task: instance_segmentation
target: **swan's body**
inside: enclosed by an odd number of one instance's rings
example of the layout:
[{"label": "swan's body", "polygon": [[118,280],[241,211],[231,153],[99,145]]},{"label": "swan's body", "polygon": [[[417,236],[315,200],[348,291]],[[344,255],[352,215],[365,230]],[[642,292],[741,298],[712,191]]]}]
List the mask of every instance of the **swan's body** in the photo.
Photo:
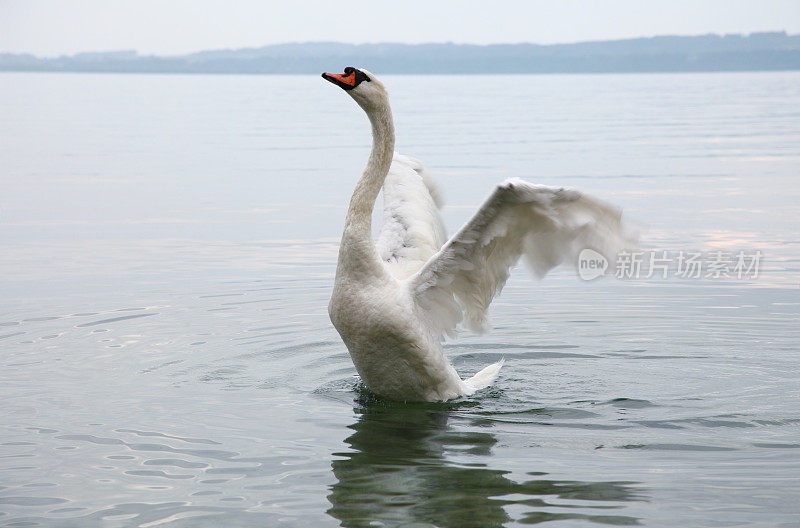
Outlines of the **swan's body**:
[{"label": "swan's body", "polygon": [[[341,243],[334,288],[329,307],[330,319],[341,336],[364,383],[377,395],[396,401],[440,401],[471,394],[495,381],[503,361],[492,364],[463,381],[444,355],[441,344],[445,335],[452,335],[462,319],[468,329],[480,332],[487,330],[486,311],[493,297],[501,290],[511,269],[523,253],[535,272],[540,276],[566,259],[576,256],[581,249],[589,247],[611,257],[626,241],[618,210],[574,191],[533,185],[521,180],[509,180],[498,186],[469,222],[448,241],[439,210],[441,204],[435,184],[417,160],[394,153],[394,130],[387,92],[381,83],[369,72],[348,67],[343,75],[323,73],[323,77],[345,89],[366,112],[372,125],[373,145],[369,160],[351,198]],[[384,192],[384,219],[377,245],[371,235],[372,210],[381,187]]]}]

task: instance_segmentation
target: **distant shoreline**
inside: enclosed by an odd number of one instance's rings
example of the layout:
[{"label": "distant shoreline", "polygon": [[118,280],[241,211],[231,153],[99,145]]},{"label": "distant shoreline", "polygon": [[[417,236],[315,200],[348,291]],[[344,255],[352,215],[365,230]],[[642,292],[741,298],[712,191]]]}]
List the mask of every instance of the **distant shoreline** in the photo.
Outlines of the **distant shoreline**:
[{"label": "distant shoreline", "polygon": [[205,51],[179,56],[143,56],[134,51],[96,52],[51,58],[43,58],[28,54],[0,53],[0,71],[35,72],[205,74],[313,74],[350,65],[357,65],[386,74],[596,74],[621,73],[674,73],[784,71],[800,70],[800,35],[787,35],[784,31],[746,35],[661,36],[649,38],[548,45],[526,44],[461,45],[453,44],[397,44],[385,43],[356,45],[330,42],[280,44],[257,48]]},{"label": "distant shoreline", "polygon": [[[672,71],[622,71],[582,72],[578,71],[568,72],[516,72],[506,73],[502,72],[492,73],[470,72],[399,72],[381,73],[382,77],[398,76],[531,76],[562,75],[566,76],[607,75],[645,75],[694,74],[781,73],[800,72],[800,68],[786,68],[788,69],[712,70]],[[126,71],[87,71],[65,70],[16,70],[0,68],[0,74],[84,74],[107,75],[159,75],[170,76],[174,75],[185,76],[255,76],[263,77],[274,76],[308,76],[319,77],[321,72],[298,73],[290,72],[259,73],[241,72],[218,73],[214,72]]]}]

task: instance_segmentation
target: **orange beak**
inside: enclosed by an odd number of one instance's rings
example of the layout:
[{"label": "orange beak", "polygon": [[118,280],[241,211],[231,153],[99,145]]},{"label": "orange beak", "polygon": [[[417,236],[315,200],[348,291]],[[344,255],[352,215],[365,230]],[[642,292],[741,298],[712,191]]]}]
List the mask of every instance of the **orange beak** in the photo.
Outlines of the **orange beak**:
[{"label": "orange beak", "polygon": [[351,71],[348,75],[343,74],[327,73],[327,72],[322,74],[323,78],[345,89],[351,89],[355,86],[356,78],[355,72]]}]

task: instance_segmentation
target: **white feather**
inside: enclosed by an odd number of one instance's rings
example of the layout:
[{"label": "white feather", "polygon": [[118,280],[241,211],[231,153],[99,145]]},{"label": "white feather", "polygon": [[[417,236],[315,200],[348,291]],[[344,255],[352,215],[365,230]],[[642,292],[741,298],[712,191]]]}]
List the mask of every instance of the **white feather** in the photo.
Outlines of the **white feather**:
[{"label": "white feather", "polygon": [[488,330],[487,310],[492,300],[502,289],[512,268],[523,254],[534,273],[540,277],[562,262],[574,263],[583,248],[595,249],[613,263],[618,251],[633,244],[633,234],[621,223],[621,213],[618,209],[573,190],[534,185],[521,180],[509,180],[498,186],[469,222],[430,259],[419,272],[409,279],[408,286],[413,293],[420,315],[433,335],[453,335],[457,325],[462,319],[468,329],[481,333]]},{"label": "white feather", "polygon": [[395,278],[404,279],[419,270],[425,262],[438,251],[446,239],[446,232],[439,210],[441,203],[441,197],[434,181],[418,160],[395,153],[387,176],[383,185],[384,208],[383,223],[376,245],[380,256]]}]

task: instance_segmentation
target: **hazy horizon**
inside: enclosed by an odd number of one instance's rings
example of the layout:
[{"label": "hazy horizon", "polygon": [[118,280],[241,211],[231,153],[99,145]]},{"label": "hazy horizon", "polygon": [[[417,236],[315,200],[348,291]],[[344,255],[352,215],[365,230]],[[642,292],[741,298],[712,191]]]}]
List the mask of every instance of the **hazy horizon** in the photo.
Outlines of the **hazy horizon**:
[{"label": "hazy horizon", "polygon": [[798,36],[800,32],[795,34],[782,29],[776,29],[771,31],[766,30],[740,34],[732,33],[723,34],[711,32],[702,34],[688,34],[684,35],[672,34],[662,34],[646,36],[605,39],[596,39],[546,43],[526,41],[514,42],[495,42],[483,43],[446,41],[438,42],[431,41],[410,43],[406,42],[388,41],[362,42],[357,43],[331,40],[291,41],[277,42],[254,46],[207,48],[200,49],[183,53],[144,53],[140,50],[132,48],[99,49],[89,49],[57,55],[36,54],[29,52],[13,52],[0,50],[0,54],[6,53],[13,54],[31,54],[40,58],[51,58],[75,56],[85,54],[106,54],[135,52],[138,56],[180,57],[197,53],[220,51],[235,51],[265,48],[272,46],[308,45],[321,44],[367,46],[398,45],[419,46],[448,44],[462,46],[511,46],[520,45],[553,46],[576,44],[586,44],[670,37],[692,37],[737,35],[747,37],[754,34],[767,33],[784,33],[788,36]]},{"label": "hazy horizon", "polygon": [[483,3],[448,0],[434,4],[420,0],[410,0],[402,5],[362,0],[353,0],[346,7],[317,0],[300,0],[291,4],[239,1],[234,9],[219,0],[176,1],[165,4],[154,0],[107,2],[92,1],[0,0],[0,53],[30,53],[44,58],[88,52],[134,50],[143,55],[180,55],[206,50],[254,48],[283,43],[336,42],[357,44],[376,43],[404,43],[507,44],[530,43],[543,45],[653,37],[785,31],[790,34],[800,33],[800,3],[789,0],[770,0],[757,4],[742,0],[707,0],[689,3],[657,0],[644,4],[630,0],[609,0],[587,3],[571,0],[555,4],[539,1],[499,0],[488,11]]},{"label": "hazy horizon", "polygon": [[138,55],[136,51],[92,52],[54,58],[40,58],[30,55],[0,54],[0,71],[136,72],[143,73],[261,73],[318,73],[337,63],[368,65],[375,71],[386,73],[596,73],[607,72],[800,70],[800,36],[780,32],[743,35],[660,36],[650,38],[600,41],[542,46],[533,44],[479,45],[458,45],[450,43],[415,44],[347,44],[332,42],[274,44],[259,48],[209,50],[181,56]]}]

